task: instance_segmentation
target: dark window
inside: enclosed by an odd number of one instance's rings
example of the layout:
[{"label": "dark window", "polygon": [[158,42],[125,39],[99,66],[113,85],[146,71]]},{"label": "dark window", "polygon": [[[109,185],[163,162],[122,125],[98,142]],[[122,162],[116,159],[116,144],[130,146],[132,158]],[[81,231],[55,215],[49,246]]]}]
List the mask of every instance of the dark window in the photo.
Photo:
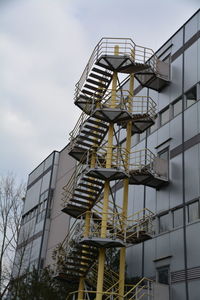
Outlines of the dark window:
[{"label": "dark window", "polygon": [[182,98],[179,98],[173,105],[173,117],[177,116],[178,114],[182,112]]},{"label": "dark window", "polygon": [[158,156],[163,159],[168,160],[169,160],[169,148],[168,147],[158,153]]},{"label": "dark window", "polygon": [[199,209],[199,201],[195,201],[195,202],[189,204],[188,207],[188,221],[189,223],[199,219],[200,218]]},{"label": "dark window", "polygon": [[197,95],[196,86],[194,87],[188,91],[185,95],[186,97],[186,108],[187,108],[189,107],[197,101]]},{"label": "dark window", "polygon": [[177,209],[172,212],[173,214],[173,226],[174,228],[180,226],[184,225],[183,224],[183,208],[178,208],[180,209]]},{"label": "dark window", "polygon": [[161,126],[167,123],[169,120],[170,119],[169,108],[164,111],[160,113],[160,122]]},{"label": "dark window", "polygon": [[161,215],[159,218],[159,233],[165,232],[169,230],[169,215],[167,214],[163,214],[165,215]]},{"label": "dark window", "polygon": [[157,269],[157,278],[159,283],[165,284],[169,284],[169,266],[163,266],[165,267],[161,267]]}]

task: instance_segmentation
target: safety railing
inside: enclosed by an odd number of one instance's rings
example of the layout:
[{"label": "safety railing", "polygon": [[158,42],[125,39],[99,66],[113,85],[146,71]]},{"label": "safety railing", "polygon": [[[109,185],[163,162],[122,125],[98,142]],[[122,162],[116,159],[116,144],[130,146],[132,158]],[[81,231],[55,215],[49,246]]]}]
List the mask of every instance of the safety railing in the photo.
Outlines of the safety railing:
[{"label": "safety railing", "polygon": [[69,138],[70,142],[72,143],[74,140],[79,134],[81,130],[82,126],[86,120],[87,120],[88,116],[86,113],[82,112],[74,128],[69,134],[70,137]]},{"label": "safety railing", "polygon": [[140,232],[142,232],[150,236],[152,236],[154,233],[153,220],[155,215],[153,212],[146,208],[143,209],[127,217],[127,220],[124,221],[125,225],[125,238],[126,242],[131,244],[131,239],[136,238],[137,238],[140,236]]},{"label": "safety railing", "polygon": [[82,235],[83,230],[84,226],[84,220],[82,219],[80,220],[75,220],[70,229],[64,240],[56,246],[52,254],[52,258],[55,262],[54,266],[54,270],[58,272],[63,270],[64,267],[66,263],[66,259],[67,257],[70,253],[79,240]]},{"label": "safety railing", "polygon": [[130,153],[129,171],[137,170],[140,171],[147,169],[152,171],[153,173],[153,163],[156,157],[149,149],[145,148],[145,149],[138,150]]},{"label": "safety railing", "polygon": [[83,173],[86,167],[85,166],[81,160],[81,162],[77,164],[74,168],[74,171],[71,177],[68,182],[63,188],[64,191],[62,193],[62,206],[65,207],[68,202],[73,195],[76,187],[77,187],[78,182],[79,182],[83,175]]},{"label": "safety railing", "polygon": [[126,170],[127,169],[126,162],[128,155],[128,153],[126,149],[121,147],[122,146],[114,146],[110,147],[106,146],[100,146],[102,147],[97,147],[93,152],[93,150],[87,152],[87,156],[86,163],[88,166],[90,163],[91,155],[94,151],[95,158],[95,163],[94,168],[107,168],[107,165],[106,163],[108,156],[110,161],[110,165],[109,167],[117,169],[122,169]]},{"label": "safety railing", "polygon": [[125,286],[128,291],[122,297],[119,293],[119,282],[117,282],[113,285],[106,291],[101,292],[88,290],[86,289],[84,290],[72,292],[68,294],[67,300],[76,300],[78,295],[78,292],[82,292],[83,294],[83,300],[87,300],[94,299],[97,294],[101,294],[103,299],[108,300],[120,299],[125,300],[139,300],[143,298],[145,299],[152,300],[154,299],[153,281],[147,278],[142,278],[137,284],[133,285],[127,285]]},{"label": "safety railing", "polygon": [[[137,63],[143,63],[147,64],[152,68],[154,72],[158,72],[157,67],[157,58],[152,49],[145,47],[140,46],[135,44],[130,38],[111,38],[107,37],[109,38],[102,38],[99,42],[94,49],[88,62],[82,74],[80,79],[76,85],[75,94],[75,98],[76,100],[85,82],[89,75],[90,71],[93,66],[94,63],[103,55],[113,55],[115,46],[118,45],[119,47],[119,55],[124,56],[124,55],[128,56],[132,59]],[[111,71],[107,70],[107,72],[113,73]]]},{"label": "safety railing", "polygon": [[147,96],[134,96],[132,106],[132,111],[131,111],[133,115],[139,115],[140,118],[140,115],[145,115],[150,117],[153,119],[155,118],[156,114],[156,109],[157,105],[156,104],[151,97]]}]

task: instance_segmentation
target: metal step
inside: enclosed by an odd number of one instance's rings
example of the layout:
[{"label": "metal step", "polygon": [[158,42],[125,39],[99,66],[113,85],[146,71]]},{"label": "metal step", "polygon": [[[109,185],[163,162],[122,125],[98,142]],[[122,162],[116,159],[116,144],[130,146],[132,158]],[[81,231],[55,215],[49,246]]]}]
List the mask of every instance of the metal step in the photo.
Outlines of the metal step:
[{"label": "metal step", "polygon": [[111,79],[111,77],[109,78],[103,77],[98,75],[94,73],[90,73],[89,76],[99,80],[102,81],[107,82],[105,83],[109,83]]},{"label": "metal step", "polygon": [[78,183],[80,184],[78,185],[92,190],[97,190],[95,191],[100,192],[102,188],[99,188],[95,186],[82,183]]},{"label": "metal step", "polygon": [[91,132],[93,131],[88,131],[84,129],[80,132],[88,135],[91,135],[96,138],[98,139],[102,139],[102,134],[101,133],[99,134]]},{"label": "metal step", "polygon": [[83,135],[79,135],[77,141],[78,143],[79,139],[83,140],[81,139],[91,142],[92,146],[93,146],[95,145],[93,144],[98,145],[102,142],[100,141],[99,141],[95,138],[92,139],[87,136]]},{"label": "metal step", "polygon": [[87,194],[93,196],[97,196],[98,194],[98,193],[87,190],[85,190],[80,188],[76,188],[76,191],[80,191],[79,192]]},{"label": "metal step", "polygon": [[100,88],[87,84],[86,85],[85,83],[84,88],[90,89],[88,90],[92,90],[100,94],[104,91]]},{"label": "metal step", "polygon": [[[108,125],[105,125],[107,124],[100,122],[102,121],[91,120],[93,119],[88,119],[87,122],[88,122],[95,125],[102,127],[106,129],[108,129]],[[95,126],[94,129],[96,128]]]},{"label": "metal step", "polygon": [[[90,201],[94,201],[95,199],[95,198],[84,196],[86,195],[76,194],[74,193],[73,197],[75,197],[84,199]],[[72,199],[76,200],[74,198]]]},{"label": "metal step", "polygon": [[85,124],[85,127],[89,129],[96,131],[97,132],[101,132],[99,133],[105,134],[105,130],[101,129],[97,127],[96,128],[95,126],[95,130],[94,129],[94,127],[91,126],[87,124]]},{"label": "metal step", "polygon": [[[90,203],[85,201],[86,202],[77,199],[71,198],[70,201],[71,202],[77,203],[81,205],[80,207],[83,208],[88,208],[90,205]],[[69,207],[73,204],[68,204],[67,207]]]},{"label": "metal step", "polygon": [[104,84],[100,81],[96,81],[89,78],[86,80],[86,81],[90,83],[99,86],[97,87],[101,87],[105,89],[106,87],[107,89],[107,85]]},{"label": "metal step", "polygon": [[93,145],[91,144],[85,143],[84,141],[77,139],[77,144],[79,144],[83,146],[91,148]]},{"label": "metal step", "polygon": [[95,94],[95,92],[93,92],[83,89],[82,92],[91,96],[95,96],[95,98],[101,99],[102,97],[102,95]]},{"label": "metal step", "polygon": [[103,75],[111,78],[112,76],[112,74],[101,69],[99,69],[95,67],[94,68],[93,66],[92,71]]},{"label": "metal step", "polygon": [[96,181],[92,179],[88,178],[84,178],[84,182],[85,181],[98,185],[102,187],[104,186],[104,183],[99,181]]}]

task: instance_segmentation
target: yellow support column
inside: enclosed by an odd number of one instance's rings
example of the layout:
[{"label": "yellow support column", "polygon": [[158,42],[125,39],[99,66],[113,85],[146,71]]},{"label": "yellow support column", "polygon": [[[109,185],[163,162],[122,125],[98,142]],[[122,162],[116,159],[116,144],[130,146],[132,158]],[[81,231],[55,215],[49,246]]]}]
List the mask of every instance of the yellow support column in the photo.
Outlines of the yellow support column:
[{"label": "yellow support column", "polygon": [[[103,292],[104,271],[105,261],[105,249],[99,249],[98,268],[97,288],[96,299],[97,300],[102,300]],[[107,227],[108,210],[109,198],[109,181],[105,181],[104,190],[103,207],[102,214],[101,233],[101,237],[104,238],[106,237]],[[110,168],[112,165],[112,154],[114,126],[115,125],[111,124],[109,125],[108,136],[107,150],[106,161],[106,168]],[[111,103],[110,108],[115,108],[116,104],[116,99],[117,77],[117,72],[114,72],[113,77],[112,84]],[[115,56],[119,54],[119,46],[115,46],[114,52]]]},{"label": "yellow support column", "polygon": [[[125,276],[126,256],[126,249],[125,247],[120,249],[120,255],[119,276],[119,300],[120,298],[121,300],[124,295]],[[123,198],[122,217],[123,221],[124,219],[123,226],[123,230],[126,230],[126,225],[128,206],[128,198],[129,184],[129,180],[130,179],[126,178],[123,183]],[[129,164],[129,159],[131,147],[132,126],[132,120],[127,123],[126,133],[127,131],[126,144],[126,160],[125,164],[128,170]],[[130,82],[129,91],[130,95],[129,102],[129,110],[131,113],[132,107],[132,102],[134,90],[134,74],[130,74]]]}]

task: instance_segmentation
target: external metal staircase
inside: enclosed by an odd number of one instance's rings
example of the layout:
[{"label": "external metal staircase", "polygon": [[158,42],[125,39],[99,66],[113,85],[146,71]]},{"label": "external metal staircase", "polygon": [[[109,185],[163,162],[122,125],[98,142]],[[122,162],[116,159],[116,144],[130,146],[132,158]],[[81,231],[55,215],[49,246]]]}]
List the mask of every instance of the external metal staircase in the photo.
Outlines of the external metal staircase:
[{"label": "external metal staircase", "polygon": [[[129,300],[143,299],[154,300],[154,295],[151,280],[143,278],[137,283],[126,284],[125,277],[125,263],[126,247],[150,240],[154,234],[153,225],[154,214],[146,208],[132,215],[128,216],[128,190],[129,184],[141,184],[158,189],[168,182],[168,169],[167,162],[156,156],[147,149],[137,151],[131,150],[131,136],[136,133],[141,133],[154,124],[156,113],[156,103],[148,96],[140,96],[134,95],[134,76],[138,79],[142,85],[159,91],[169,83],[167,64],[159,60],[151,49],[136,45],[131,39],[122,39],[104,38],[97,44],[79,81],[76,85],[74,100],[75,104],[81,109],[82,113],[74,129],[70,135],[70,149],[69,154],[78,161],[70,181],[64,186],[63,199],[63,211],[76,219],[66,239],[54,250],[54,258],[56,262],[58,278],[71,282],[78,281],[78,291],[72,292],[67,299],[92,300],[124,299]],[[110,249],[119,248],[119,276],[106,265],[106,258]],[[116,181],[123,181],[123,198],[118,200],[122,205],[117,204],[113,195],[113,185]],[[129,87],[125,89],[120,83],[118,73],[129,74]],[[126,141],[122,145],[119,137],[116,137],[116,126],[120,129],[126,130]]]}]

